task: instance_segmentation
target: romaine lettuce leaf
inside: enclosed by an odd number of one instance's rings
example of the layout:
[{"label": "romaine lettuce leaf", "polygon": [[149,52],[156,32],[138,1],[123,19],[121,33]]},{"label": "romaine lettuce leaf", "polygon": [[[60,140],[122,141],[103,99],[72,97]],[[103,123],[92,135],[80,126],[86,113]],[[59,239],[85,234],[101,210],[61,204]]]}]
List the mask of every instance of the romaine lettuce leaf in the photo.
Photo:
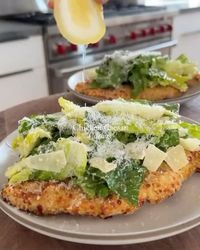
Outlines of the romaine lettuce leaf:
[{"label": "romaine lettuce leaf", "polygon": [[138,117],[134,118],[135,117],[129,117],[129,119],[125,119],[123,120],[121,116],[121,121],[112,124],[111,129],[114,133],[121,132],[132,134],[140,135],[142,135],[140,134],[152,136],[151,135],[162,137],[165,132],[165,130],[175,129],[179,129],[179,125],[175,122],[166,118],[159,119],[155,124],[155,120],[146,120]]},{"label": "romaine lettuce leaf", "polygon": [[112,193],[119,195],[122,198],[127,200],[130,204],[137,205],[138,201],[139,190],[142,183],[147,173],[147,169],[138,163],[133,161],[131,162],[124,162],[122,163],[114,170],[108,173],[104,173],[97,169],[90,167],[88,167],[86,172],[83,178],[78,179],[77,184],[91,197],[97,196],[101,196],[105,197]]},{"label": "romaine lettuce leaf", "polygon": [[[66,138],[72,135],[72,131],[68,128],[64,128],[59,126],[59,122],[61,117],[60,114],[57,114],[53,115],[45,115],[31,116],[30,118],[26,117],[19,121],[18,131],[21,138],[25,137],[35,129],[38,128],[39,130],[39,128],[49,132],[51,136],[51,140],[55,141],[55,143],[58,139],[58,138],[62,137]],[[45,142],[46,143],[47,139]]]},{"label": "romaine lettuce leaf", "polygon": [[175,60],[169,60],[166,65],[165,68],[165,69],[169,74],[174,73],[179,74],[177,75],[188,77],[188,80],[193,78],[198,72],[198,69],[196,64],[190,61],[188,57],[186,55],[182,54]]},{"label": "romaine lettuce leaf", "polygon": [[56,146],[58,147],[56,148],[60,150],[64,150],[67,163],[66,166],[66,176],[70,177],[75,176],[82,176],[84,173],[86,168],[87,162],[87,150],[86,146],[82,143],[81,143],[67,139],[62,138],[60,139],[59,139]]},{"label": "romaine lettuce leaf", "polygon": [[163,151],[165,151],[165,152],[171,147],[176,146],[180,143],[179,136],[179,130],[177,129],[174,129],[170,130],[166,130],[163,136],[159,139],[159,143],[155,146],[157,147]]},{"label": "romaine lettuce leaf", "polygon": [[61,106],[62,110],[62,111],[68,119],[73,119],[77,121],[78,123],[83,124],[83,121],[87,112],[90,109],[87,107],[81,107],[68,100],[67,100],[62,97],[60,97],[58,101],[60,106]]},{"label": "romaine lettuce leaf", "polygon": [[42,127],[41,128],[46,130],[50,132],[57,126],[57,123],[59,119],[59,116],[51,115],[40,115],[36,116],[31,116],[30,118],[26,117],[19,121],[18,130],[19,134],[26,136],[30,130],[34,129],[38,127]]},{"label": "romaine lettuce leaf", "polygon": [[188,86],[187,81],[191,79],[198,73],[198,69],[196,65],[189,60],[185,55],[181,55],[175,60],[168,60],[165,66],[164,65],[164,69],[169,76],[174,79],[176,80],[172,82],[171,85],[183,92],[185,92],[188,88]]},{"label": "romaine lettuce leaf", "polygon": [[139,56],[133,60],[133,63],[131,68],[129,72],[129,80],[133,85],[133,96],[135,97],[139,95],[145,88],[150,87],[154,87],[157,85],[167,86],[168,85],[175,80],[169,76],[167,74],[163,69],[164,65],[165,65],[168,58],[166,57],[157,56],[153,55],[145,56],[146,55],[141,55]]},{"label": "romaine lettuce leaf", "polygon": [[173,60],[166,56],[156,55],[148,55],[142,54],[134,58],[129,58],[124,61],[123,58],[123,54],[118,53],[118,57],[110,56],[106,58],[96,71],[96,78],[92,80],[91,87],[94,88],[117,88],[124,83],[128,84],[133,86],[133,97],[137,97],[146,87],[152,88],[158,85],[165,86],[172,86],[178,89],[183,92],[187,90],[188,86],[187,81],[193,78],[198,72],[197,66],[193,63],[184,55],[180,55],[177,59]]},{"label": "romaine lettuce leaf", "polygon": [[66,167],[67,161],[66,159],[64,150],[58,150],[53,152],[36,155],[30,156],[21,160],[24,162],[25,166],[31,169],[36,170],[48,171],[58,173],[63,169]]},{"label": "romaine lettuce leaf", "polygon": [[49,180],[61,181],[65,180],[67,178],[66,175],[65,169],[63,169],[58,173],[48,171],[36,170],[32,171],[31,175],[29,176],[29,180],[40,181],[51,181]]},{"label": "romaine lettuce leaf", "polygon": [[121,60],[118,59],[120,58],[115,58],[107,57],[107,58],[99,67],[96,71],[96,78],[92,80],[91,84],[90,85],[91,88],[116,88],[120,86],[122,84],[126,82],[127,82],[128,78],[129,66],[129,62],[125,62]]},{"label": "romaine lettuce leaf", "polygon": [[9,167],[8,168],[5,173],[5,176],[9,179],[13,176],[20,172],[21,171],[25,168],[26,168],[26,167],[23,161],[20,161],[18,162],[13,165]]},{"label": "romaine lettuce leaf", "polygon": [[180,104],[176,103],[177,104],[166,104],[168,103],[160,105],[162,106],[166,109],[178,115],[179,115],[180,108]]},{"label": "romaine lettuce leaf", "polygon": [[27,168],[22,169],[20,172],[19,172],[13,175],[9,180],[9,184],[14,184],[23,182],[29,180],[32,173],[32,170]]},{"label": "romaine lettuce leaf", "polygon": [[147,173],[147,169],[136,162],[133,162],[129,163],[125,163],[120,166],[113,171],[112,171],[107,174],[106,173],[105,179],[110,190],[115,193],[119,195],[122,198],[126,199],[129,203],[134,205],[138,205],[138,200],[139,190],[142,183]]},{"label": "romaine lettuce leaf", "polygon": [[19,152],[21,158],[26,157],[31,153],[31,152],[38,144],[43,138],[47,138],[51,139],[51,133],[39,127],[36,127],[28,132],[28,133],[25,137],[22,135],[17,136],[13,141],[12,146],[17,152]]},{"label": "romaine lettuce leaf", "polygon": [[87,194],[89,198],[99,197],[106,198],[111,192],[105,180],[102,178],[100,170],[92,168],[87,168],[87,169],[83,177],[76,179],[75,183],[80,187],[81,187],[83,191]]},{"label": "romaine lettuce leaf", "polygon": [[190,137],[194,137],[195,138],[200,139],[200,125],[193,124],[185,122],[181,122],[183,123],[180,123],[180,126],[183,128],[188,130],[188,134]]},{"label": "romaine lettuce leaf", "polygon": [[125,144],[127,144],[133,142],[137,140],[137,136],[135,134],[123,132],[116,132],[115,135],[116,138],[121,142]]}]

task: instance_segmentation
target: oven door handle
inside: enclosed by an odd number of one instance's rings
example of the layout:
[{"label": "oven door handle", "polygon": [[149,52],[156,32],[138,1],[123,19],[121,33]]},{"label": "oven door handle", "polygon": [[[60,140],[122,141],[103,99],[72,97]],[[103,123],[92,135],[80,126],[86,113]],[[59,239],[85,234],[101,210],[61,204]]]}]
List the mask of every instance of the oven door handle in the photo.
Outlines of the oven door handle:
[{"label": "oven door handle", "polygon": [[143,50],[146,51],[156,51],[169,48],[173,48],[173,47],[177,46],[178,42],[177,40],[173,40],[166,42],[158,44],[159,45],[154,45]]},{"label": "oven door handle", "polygon": [[[75,72],[82,71],[83,69],[83,65],[79,65],[79,66],[70,67],[66,68],[56,69],[52,67],[51,69],[53,70],[55,75],[57,76],[55,77],[62,77],[66,74],[73,72]],[[96,67],[101,64],[102,60],[97,60],[99,61],[96,61],[90,64],[88,64],[84,67],[85,69],[92,68]]]},{"label": "oven door handle", "polygon": [[[137,51],[133,51],[132,53],[136,55],[137,55],[144,51],[146,52],[151,51],[156,51],[164,49],[171,48],[177,45],[179,43],[175,40],[171,40],[171,41],[160,43],[160,44],[145,48],[141,50]],[[83,70],[83,65],[78,65],[80,66],[76,66],[67,68],[63,68],[59,69],[51,68],[54,72],[54,73],[58,78],[62,77],[66,74],[73,72],[75,72]],[[102,63],[102,60],[98,60],[90,64],[87,64],[85,68],[85,69],[92,68],[96,67]]]},{"label": "oven door handle", "polygon": [[29,38],[29,36],[24,35],[20,33],[12,32],[8,32],[6,33],[1,35],[0,38],[0,43],[12,42],[14,41],[21,40],[25,40]]}]

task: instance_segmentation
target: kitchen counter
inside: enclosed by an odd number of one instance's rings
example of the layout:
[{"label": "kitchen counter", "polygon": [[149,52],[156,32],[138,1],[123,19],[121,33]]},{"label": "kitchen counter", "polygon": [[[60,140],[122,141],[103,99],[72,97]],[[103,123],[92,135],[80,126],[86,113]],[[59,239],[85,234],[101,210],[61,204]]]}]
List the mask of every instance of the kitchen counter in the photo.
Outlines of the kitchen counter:
[{"label": "kitchen counter", "polygon": [[37,35],[42,33],[42,30],[40,26],[36,25],[24,24],[16,22],[12,22],[0,20],[0,42],[4,42],[8,41],[15,40],[30,36]]},{"label": "kitchen counter", "polygon": [[174,11],[178,13],[184,13],[189,12],[200,11],[200,0],[159,0],[161,1],[153,0],[147,0],[143,3],[146,5],[161,6],[165,5],[167,7],[167,11]]},{"label": "kitchen counter", "polygon": [[144,4],[148,6],[166,6],[166,10],[163,10],[154,12],[154,11],[150,12],[128,15],[117,16],[106,18],[106,22],[107,26],[111,26],[124,23],[128,23],[144,21],[154,19],[159,16],[166,17],[171,17],[176,16],[183,13],[187,13],[196,12],[200,11],[200,0],[151,0],[148,0],[144,1]]},{"label": "kitchen counter", "polygon": [[156,19],[156,18],[171,17],[178,15],[178,10],[174,9],[169,9],[167,8],[166,10],[156,11],[147,12],[143,13],[126,15],[120,15],[106,18],[106,25],[108,26],[112,26],[126,24],[135,22],[135,23],[144,21],[148,21]]}]

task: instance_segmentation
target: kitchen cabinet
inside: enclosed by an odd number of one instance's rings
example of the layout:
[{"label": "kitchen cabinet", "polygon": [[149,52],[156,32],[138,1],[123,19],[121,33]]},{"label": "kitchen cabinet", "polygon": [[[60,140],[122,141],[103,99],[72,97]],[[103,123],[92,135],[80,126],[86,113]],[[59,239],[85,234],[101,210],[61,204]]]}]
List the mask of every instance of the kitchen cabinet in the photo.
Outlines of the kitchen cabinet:
[{"label": "kitchen cabinet", "polygon": [[197,63],[200,69],[200,52],[199,48],[200,40],[200,13],[193,11],[195,12],[183,13],[185,14],[180,14],[174,18],[174,23],[173,28],[174,26],[173,34],[173,38],[177,40],[178,40],[178,45],[172,49],[172,57],[176,57],[182,53],[186,54],[193,61]]},{"label": "kitchen cabinet", "polygon": [[44,83],[46,82],[46,72],[43,68],[39,68],[37,69],[32,69],[20,72],[17,73],[13,75],[9,75],[0,79],[0,110],[4,110],[8,108],[16,105],[20,103],[21,103],[47,95],[47,88]]},{"label": "kitchen cabinet", "polygon": [[0,56],[1,54],[0,63],[0,110],[3,110],[15,105],[34,99],[48,95],[48,87],[46,71],[45,60],[43,45],[43,41],[41,36],[25,37],[18,37],[17,41],[13,39],[0,43]]}]

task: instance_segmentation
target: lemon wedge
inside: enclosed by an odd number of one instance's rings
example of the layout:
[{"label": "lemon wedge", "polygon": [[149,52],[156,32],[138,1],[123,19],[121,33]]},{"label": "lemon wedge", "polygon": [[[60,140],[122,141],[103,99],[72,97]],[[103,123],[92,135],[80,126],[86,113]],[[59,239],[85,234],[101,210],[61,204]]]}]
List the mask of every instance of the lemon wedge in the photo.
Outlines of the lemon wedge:
[{"label": "lemon wedge", "polygon": [[105,24],[103,14],[103,8],[102,4],[100,4],[93,0],[54,0],[54,15],[59,29],[62,35],[69,41],[74,44],[80,45],[83,44],[96,43],[104,36],[105,32]]}]

